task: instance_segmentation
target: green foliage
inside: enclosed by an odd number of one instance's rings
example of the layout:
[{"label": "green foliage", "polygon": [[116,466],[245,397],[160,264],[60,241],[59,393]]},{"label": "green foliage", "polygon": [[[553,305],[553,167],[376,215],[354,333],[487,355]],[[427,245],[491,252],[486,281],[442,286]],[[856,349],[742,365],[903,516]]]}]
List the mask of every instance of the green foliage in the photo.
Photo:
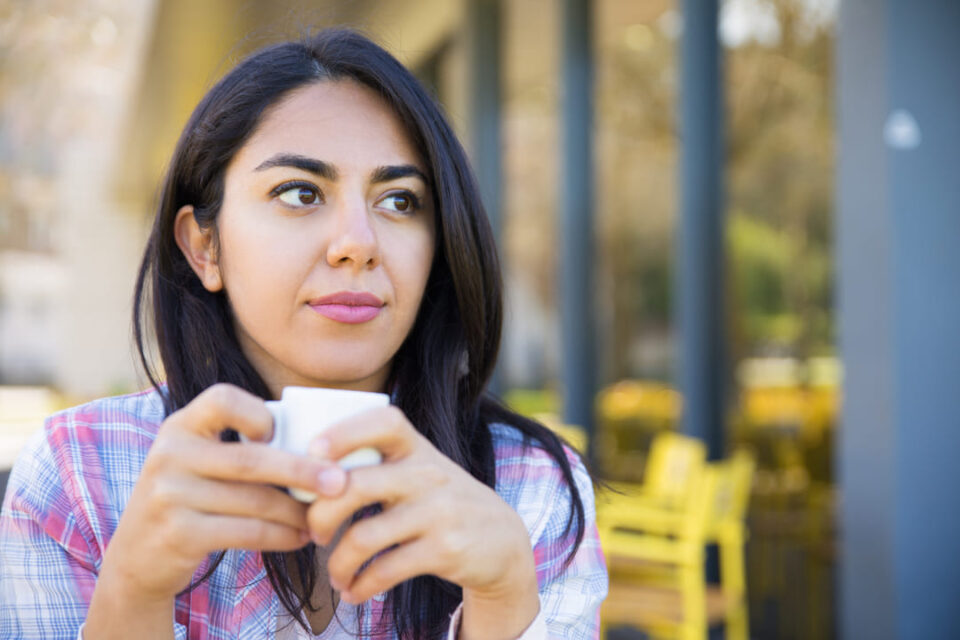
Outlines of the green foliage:
[{"label": "green foliage", "polygon": [[560,400],[559,395],[556,391],[549,389],[511,389],[504,394],[504,401],[506,405],[516,412],[526,416],[533,416],[537,414],[549,413],[554,414],[558,413],[560,408]]},{"label": "green foliage", "polygon": [[[752,217],[742,212],[734,212],[727,221],[728,271],[732,306],[741,311],[737,323],[750,353],[768,349],[785,350],[802,341],[808,341],[807,354],[830,352],[833,340],[831,307],[832,286],[832,260],[825,245],[804,245],[769,222]],[[811,292],[803,314],[791,297],[792,291]]]},{"label": "green foliage", "polygon": [[738,308],[745,308],[758,315],[769,316],[785,313],[784,281],[787,277],[795,249],[788,238],[768,224],[741,213],[735,213],[728,217],[726,230],[729,253],[730,277],[733,283],[732,287],[736,295],[735,303]]},{"label": "green foliage", "polygon": [[[775,16],[780,35],[764,42],[749,40],[724,49],[725,135],[725,184],[727,203],[727,287],[733,360],[769,352],[804,357],[833,350],[833,295],[832,222],[834,184],[833,19],[802,0],[757,0],[765,14]],[[677,114],[677,45],[651,9],[647,23],[627,26],[620,38],[609,34],[601,39],[598,60],[598,151],[603,255],[613,305],[609,376],[650,375],[638,370],[633,360],[636,344],[668,335],[656,329],[672,325],[671,296],[678,186],[675,182],[679,147]]]}]

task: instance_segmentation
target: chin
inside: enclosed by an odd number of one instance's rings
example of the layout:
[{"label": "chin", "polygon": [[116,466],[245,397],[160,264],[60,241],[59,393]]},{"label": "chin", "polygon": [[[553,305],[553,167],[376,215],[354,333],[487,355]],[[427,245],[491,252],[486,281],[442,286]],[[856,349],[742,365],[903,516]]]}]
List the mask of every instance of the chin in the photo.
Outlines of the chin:
[{"label": "chin", "polygon": [[386,364],[370,358],[348,357],[341,356],[346,362],[339,363],[335,366],[306,366],[303,370],[308,378],[320,381],[327,381],[333,384],[342,384],[346,386],[352,386],[374,377],[383,372]]}]

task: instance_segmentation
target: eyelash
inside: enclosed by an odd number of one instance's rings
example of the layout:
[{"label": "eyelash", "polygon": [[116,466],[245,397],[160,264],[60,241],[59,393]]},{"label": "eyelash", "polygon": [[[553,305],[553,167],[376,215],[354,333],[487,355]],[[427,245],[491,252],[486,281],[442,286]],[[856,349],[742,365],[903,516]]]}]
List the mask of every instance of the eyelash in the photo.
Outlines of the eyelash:
[{"label": "eyelash", "polygon": [[282,183],[273,189],[269,195],[272,197],[278,197],[283,193],[292,189],[299,188],[304,188],[314,192],[322,203],[323,199],[323,195],[317,187],[312,183],[300,180],[295,180]]},{"label": "eyelash", "polygon": [[[312,183],[300,180],[293,180],[281,184],[272,189],[269,195],[275,198],[290,190],[298,188],[303,188],[314,192],[321,204],[324,200],[322,192]],[[391,197],[403,196],[410,199],[411,207],[409,211],[397,211],[397,213],[406,214],[411,214],[418,211],[422,208],[421,200],[412,192],[408,190],[399,190],[384,195],[381,201]]]},{"label": "eyelash", "polygon": [[406,190],[398,190],[384,195],[381,201],[392,197],[397,197],[401,196],[410,199],[410,209],[407,211],[397,211],[397,213],[410,215],[420,210],[422,206],[420,200],[413,192]]}]

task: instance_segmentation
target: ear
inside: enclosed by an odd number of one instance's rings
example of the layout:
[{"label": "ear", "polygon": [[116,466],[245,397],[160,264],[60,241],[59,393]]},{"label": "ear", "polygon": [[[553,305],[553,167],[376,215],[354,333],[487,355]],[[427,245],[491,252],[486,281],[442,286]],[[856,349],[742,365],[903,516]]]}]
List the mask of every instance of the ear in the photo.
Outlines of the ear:
[{"label": "ear", "polygon": [[185,205],[178,210],[174,225],[175,240],[191,267],[197,275],[203,285],[208,291],[215,292],[224,288],[218,259],[213,242],[213,232],[212,228],[201,230],[194,216],[194,207],[190,205]]}]

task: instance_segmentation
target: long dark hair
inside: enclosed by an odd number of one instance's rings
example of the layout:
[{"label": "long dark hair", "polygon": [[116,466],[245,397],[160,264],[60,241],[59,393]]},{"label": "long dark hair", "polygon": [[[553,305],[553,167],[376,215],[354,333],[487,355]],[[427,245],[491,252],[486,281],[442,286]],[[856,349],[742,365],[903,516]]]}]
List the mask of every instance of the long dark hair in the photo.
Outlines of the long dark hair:
[{"label": "long dark hair", "polygon": [[[207,387],[220,382],[232,383],[265,399],[272,398],[266,384],[241,351],[232,323],[230,306],[223,290],[212,294],[203,287],[174,240],[174,220],[180,207],[193,204],[196,221],[202,229],[213,229],[215,242],[226,167],[260,122],[263,112],[296,88],[323,80],[352,79],[374,90],[398,116],[429,171],[437,226],[435,257],[417,320],[394,358],[389,384],[394,391],[394,402],[439,450],[491,488],[496,480],[494,447],[488,425],[501,421],[521,430],[528,444],[541,447],[556,460],[569,487],[571,506],[566,535],[575,534],[574,553],[584,534],[584,508],[560,440],[546,427],[513,413],[484,392],[498,353],[502,320],[502,284],[496,246],[468,160],[439,107],[411,73],[382,48],[352,30],[325,30],[299,41],[268,46],[243,60],[211,89],[195,109],[178,142],[160,196],[158,210],[137,278],[134,303],[134,337],[146,374],[163,398],[166,416],[185,406]],[[421,576],[396,586],[388,595],[394,629],[400,638],[428,638],[441,635],[462,595],[460,587],[433,576]],[[312,543],[294,553],[262,553],[268,577],[285,608],[308,630],[301,611],[309,607],[316,580],[314,568],[315,548]],[[164,393],[148,360],[144,338],[151,318],[167,382]],[[222,551],[201,580],[209,576],[223,557]],[[290,575],[288,560],[298,575]]]}]

